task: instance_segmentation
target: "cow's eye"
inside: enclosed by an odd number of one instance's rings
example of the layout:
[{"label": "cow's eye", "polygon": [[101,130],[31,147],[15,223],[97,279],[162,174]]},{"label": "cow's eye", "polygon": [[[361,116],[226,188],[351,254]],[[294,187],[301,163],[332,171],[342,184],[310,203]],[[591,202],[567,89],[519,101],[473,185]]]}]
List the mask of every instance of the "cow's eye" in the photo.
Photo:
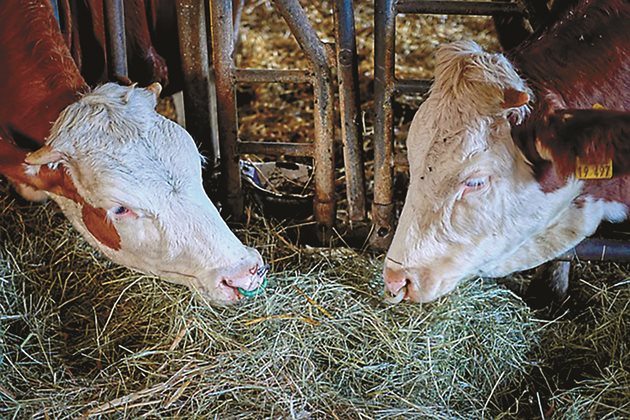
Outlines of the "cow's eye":
[{"label": "cow's eye", "polygon": [[114,214],[119,215],[123,215],[129,212],[129,209],[125,207],[121,206],[118,207],[114,209]]},{"label": "cow's eye", "polygon": [[465,181],[465,186],[468,188],[472,189],[476,189],[481,188],[486,185],[487,179],[486,177],[482,177],[480,178],[471,178]]},{"label": "cow's eye", "polygon": [[478,192],[485,190],[488,185],[489,181],[489,176],[475,175],[470,177],[464,181],[464,187],[462,191],[462,197],[469,193]]},{"label": "cow's eye", "polygon": [[135,212],[127,207],[123,206],[117,206],[110,209],[110,213],[115,219],[119,219],[124,218],[131,216],[135,216],[136,214]]}]

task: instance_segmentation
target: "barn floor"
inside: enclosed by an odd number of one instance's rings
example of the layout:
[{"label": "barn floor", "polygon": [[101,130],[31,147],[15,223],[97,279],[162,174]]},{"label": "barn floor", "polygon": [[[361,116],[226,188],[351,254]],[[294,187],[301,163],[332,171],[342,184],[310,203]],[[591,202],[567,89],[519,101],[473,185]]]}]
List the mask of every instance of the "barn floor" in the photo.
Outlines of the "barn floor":
[{"label": "barn floor", "polygon": [[[53,203],[29,204],[16,199],[3,179],[0,186],[0,418],[60,418],[95,415],[242,418],[462,418],[507,417],[602,418],[627,418],[630,414],[630,342],[630,270],[627,266],[578,264],[574,267],[571,299],[552,315],[531,311],[515,293],[491,280],[474,279],[432,305],[387,305],[381,300],[380,257],[341,248],[300,248],[286,237],[285,226],[274,225],[250,212],[249,224],[237,230],[243,240],[258,247],[272,266],[269,287],[263,295],[230,308],[212,308],[196,298],[188,289],[132,272],[108,262],[81,239]],[[502,281],[516,291],[525,283],[521,276]]]}]

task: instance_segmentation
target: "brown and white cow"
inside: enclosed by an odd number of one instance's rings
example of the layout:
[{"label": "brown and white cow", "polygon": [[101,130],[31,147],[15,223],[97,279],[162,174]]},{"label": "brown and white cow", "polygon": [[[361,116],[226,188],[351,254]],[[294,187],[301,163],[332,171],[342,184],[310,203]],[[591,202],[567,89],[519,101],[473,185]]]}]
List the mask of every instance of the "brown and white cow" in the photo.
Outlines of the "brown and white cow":
[{"label": "brown and white cow", "polygon": [[[563,17],[540,36],[513,50],[508,61],[502,54],[489,54],[472,42],[459,42],[439,48],[434,84],[429,97],[419,109],[411,125],[407,141],[411,179],[405,204],[384,267],[385,292],[395,302],[404,298],[417,302],[431,301],[453,290],[461,280],[475,276],[497,277],[537,266],[568,250],[593,233],[602,221],[621,221],[627,217],[630,198],[628,151],[630,136],[630,42],[630,3],[622,0],[604,0],[592,2],[584,0],[569,9]],[[603,165],[612,159],[614,178],[600,180],[580,180],[574,176],[577,158],[583,162]]]},{"label": "brown and white cow", "polygon": [[[252,291],[262,283],[266,271],[259,252],[243,245],[229,229],[204,191],[202,184],[202,160],[192,139],[184,129],[161,116],[154,110],[161,85],[154,84],[145,89],[108,83],[90,91],[79,73],[58,29],[49,1],[0,1],[0,65],[2,69],[0,86],[0,173],[19,185],[45,192],[57,202],[67,217],[89,242],[115,262],[195,289],[212,302],[223,303],[238,300],[242,295],[238,289]],[[18,145],[29,145],[40,148],[29,154]]]}]

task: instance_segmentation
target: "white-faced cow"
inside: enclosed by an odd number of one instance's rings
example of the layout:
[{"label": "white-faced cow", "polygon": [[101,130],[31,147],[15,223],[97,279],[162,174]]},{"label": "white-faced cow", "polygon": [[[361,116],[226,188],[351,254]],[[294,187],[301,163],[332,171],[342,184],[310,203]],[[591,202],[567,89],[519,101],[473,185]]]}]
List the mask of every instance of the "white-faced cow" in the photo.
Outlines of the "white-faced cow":
[{"label": "white-faced cow", "polygon": [[[593,233],[602,221],[620,221],[626,218],[630,201],[630,184],[624,175],[629,171],[630,111],[630,2],[618,0],[579,1],[541,35],[512,51],[508,60],[503,55],[486,53],[474,42],[459,42],[441,47],[438,52],[434,83],[429,98],[422,104],[411,125],[407,141],[411,178],[405,204],[384,267],[385,289],[391,300],[431,301],[451,291],[464,279],[475,276],[498,277],[537,266],[568,250]],[[612,160],[613,179],[583,180],[574,176],[578,159],[584,164],[597,164],[600,172],[606,173]]]},{"label": "white-faced cow", "polygon": [[[114,261],[125,266],[194,288],[212,302],[223,303],[239,300],[243,291],[252,291],[262,284],[266,269],[258,251],[243,245],[229,229],[204,191],[202,184],[202,160],[192,139],[183,128],[159,115],[154,109],[161,86],[155,84],[146,89],[121,86],[109,83],[90,91],[78,71],[63,41],[48,1],[0,1],[0,61],[2,68],[0,85],[0,172],[25,191],[34,190],[43,191],[58,203],[67,217],[89,242]],[[42,146],[28,155],[18,144]]]}]

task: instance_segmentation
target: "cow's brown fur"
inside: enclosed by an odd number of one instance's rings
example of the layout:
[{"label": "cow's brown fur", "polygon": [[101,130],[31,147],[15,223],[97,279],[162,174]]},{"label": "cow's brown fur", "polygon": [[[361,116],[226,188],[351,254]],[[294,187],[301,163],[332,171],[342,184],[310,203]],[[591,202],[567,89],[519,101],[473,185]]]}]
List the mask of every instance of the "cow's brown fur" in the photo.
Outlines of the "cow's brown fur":
[{"label": "cow's brown fur", "polygon": [[35,174],[28,173],[24,161],[27,152],[15,144],[14,137],[27,138],[32,144],[42,146],[61,111],[88,89],[65,45],[49,4],[45,1],[0,1],[0,15],[4,19],[0,29],[0,59],[6,76],[0,79],[0,95],[11,100],[0,101],[0,172],[13,181],[28,185],[34,188],[68,198],[82,205],[85,224],[97,240],[113,249],[120,249],[120,238],[116,230],[106,217],[105,210],[92,207],[80,196],[74,184],[62,165],[51,168],[45,165]]},{"label": "cow's brown fur", "polygon": [[4,75],[0,79],[0,91],[4,100],[0,102],[0,123],[10,133],[25,136],[37,144],[42,144],[62,109],[77,99],[81,92],[87,91],[87,86],[76,67],[60,33],[48,2],[40,1],[8,1],[0,3],[0,14],[2,21],[0,28],[0,61]]},{"label": "cow's brown fur", "polygon": [[[575,156],[580,156],[591,162],[605,162],[608,158],[613,158],[613,171],[617,176],[611,180],[585,180],[585,194],[630,205],[630,178],[626,175],[630,167],[630,154],[627,149],[628,115],[630,108],[630,32],[627,28],[630,17],[630,2],[623,0],[601,0],[596,2],[579,0],[564,10],[562,16],[541,35],[513,50],[509,57],[535,92],[537,100],[531,115],[522,126],[514,127],[513,137],[529,160],[533,162],[536,175],[545,189],[551,191],[564,185],[564,177],[575,170]],[[589,110],[595,105],[600,105],[608,110],[625,112],[593,112],[581,111],[574,121],[563,120],[568,110]],[[537,139],[552,154],[553,166],[541,157],[534,146]]]}]

